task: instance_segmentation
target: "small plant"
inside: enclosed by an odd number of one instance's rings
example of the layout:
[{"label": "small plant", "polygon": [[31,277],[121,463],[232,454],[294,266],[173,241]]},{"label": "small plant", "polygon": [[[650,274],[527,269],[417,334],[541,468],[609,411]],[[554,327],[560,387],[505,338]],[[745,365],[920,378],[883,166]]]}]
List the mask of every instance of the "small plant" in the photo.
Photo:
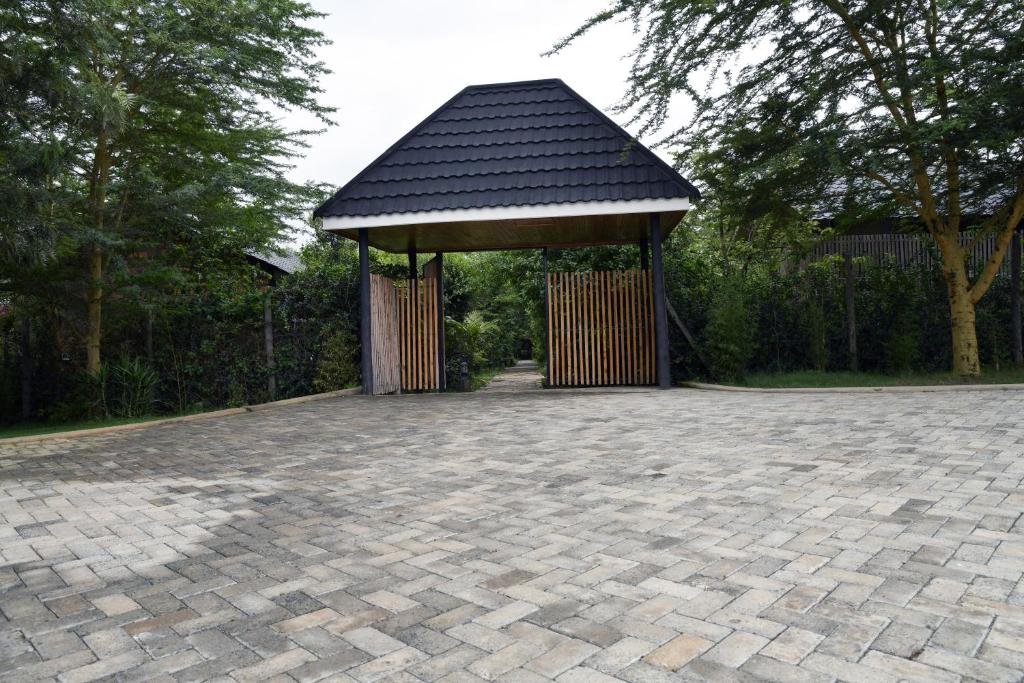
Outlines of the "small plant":
[{"label": "small plant", "polygon": [[130,358],[126,356],[119,359],[109,370],[109,380],[117,399],[114,413],[120,417],[134,418],[151,414],[154,408],[158,376],[150,367],[139,358]]},{"label": "small plant", "polygon": [[446,318],[446,341],[453,356],[460,356],[466,359],[472,372],[479,369],[487,362],[487,352],[489,339],[498,329],[497,325],[484,319],[483,315],[477,311],[469,312],[464,321],[458,321],[451,318]]}]

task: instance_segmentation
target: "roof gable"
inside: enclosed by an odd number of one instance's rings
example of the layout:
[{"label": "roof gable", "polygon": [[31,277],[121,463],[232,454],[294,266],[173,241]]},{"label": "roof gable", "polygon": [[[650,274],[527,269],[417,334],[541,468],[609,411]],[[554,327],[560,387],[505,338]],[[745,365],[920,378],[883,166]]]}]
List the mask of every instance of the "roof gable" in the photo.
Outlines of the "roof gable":
[{"label": "roof gable", "polygon": [[460,92],[407,134],[315,211],[316,216],[369,216],[431,211],[589,202],[699,197],[697,190],[668,165],[638,142],[559,79],[538,81],[471,86]]}]

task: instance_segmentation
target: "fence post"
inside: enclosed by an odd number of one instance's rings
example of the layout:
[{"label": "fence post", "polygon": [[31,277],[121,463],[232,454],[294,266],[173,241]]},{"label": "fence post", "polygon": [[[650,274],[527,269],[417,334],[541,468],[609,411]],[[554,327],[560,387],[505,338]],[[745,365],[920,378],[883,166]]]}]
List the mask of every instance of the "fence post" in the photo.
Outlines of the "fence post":
[{"label": "fence post", "polygon": [[1024,365],[1024,343],[1022,343],[1021,287],[1021,242],[1024,237],[1024,233],[1017,232],[1013,236],[1011,242],[1011,310],[1012,336],[1014,363],[1018,366]]},{"label": "fence post", "polygon": [[666,389],[671,386],[671,374],[669,350],[667,314],[660,215],[652,212],[649,216],[650,231],[653,291],[657,383],[659,388]]},{"label": "fence post", "polygon": [[857,341],[855,303],[855,277],[853,259],[848,250],[844,255],[846,326],[848,341],[848,349],[850,360],[850,371],[857,372],[859,367]]},{"label": "fence post", "polygon": [[544,305],[545,327],[545,373],[547,385],[551,387],[551,370],[552,354],[550,324],[551,324],[549,308],[550,304],[549,273],[549,255],[548,248],[544,247],[542,251],[544,286]]},{"label": "fence post", "polygon": [[436,270],[437,320],[438,330],[437,334],[438,340],[438,392],[446,392],[446,364],[445,331],[444,292],[443,252],[435,252]]},{"label": "fence post", "polygon": [[372,346],[370,282],[368,233],[366,228],[359,228],[358,233],[360,272],[360,305],[361,313],[360,326],[361,350],[362,394],[373,394],[373,375]]},{"label": "fence post", "polygon": [[21,323],[22,327],[21,332],[21,409],[22,419],[27,420],[31,418],[32,414],[33,363],[31,337],[31,318],[26,312],[22,317]]},{"label": "fence post", "polygon": [[264,339],[266,360],[268,371],[268,393],[271,401],[275,400],[276,388],[276,382],[274,358],[273,323],[272,300],[272,287],[267,286],[264,300]]}]

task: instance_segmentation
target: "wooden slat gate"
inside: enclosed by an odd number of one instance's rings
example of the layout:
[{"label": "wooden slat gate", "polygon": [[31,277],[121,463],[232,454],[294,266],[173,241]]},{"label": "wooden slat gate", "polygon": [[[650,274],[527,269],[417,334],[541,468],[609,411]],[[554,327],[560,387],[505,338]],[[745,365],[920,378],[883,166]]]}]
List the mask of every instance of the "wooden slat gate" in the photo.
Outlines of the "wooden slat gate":
[{"label": "wooden slat gate", "polygon": [[380,275],[370,274],[371,304],[371,326],[373,381],[373,393],[378,394],[392,393],[401,390],[401,358],[399,346],[399,330],[397,301],[394,283],[391,279]]},{"label": "wooden slat gate", "polygon": [[403,390],[430,390],[438,388],[438,338],[436,280],[428,277],[395,282],[398,314],[398,334],[401,348],[402,372],[401,385]]},{"label": "wooden slat gate", "polygon": [[395,280],[371,273],[371,310],[373,369],[373,394],[393,393],[402,390],[429,390],[438,388],[438,301],[436,293],[436,279],[431,277],[412,280]]},{"label": "wooden slat gate", "polygon": [[550,382],[552,386],[584,386],[653,384],[655,380],[655,359],[652,284],[650,271],[631,270],[580,273],[548,272],[548,357]]}]

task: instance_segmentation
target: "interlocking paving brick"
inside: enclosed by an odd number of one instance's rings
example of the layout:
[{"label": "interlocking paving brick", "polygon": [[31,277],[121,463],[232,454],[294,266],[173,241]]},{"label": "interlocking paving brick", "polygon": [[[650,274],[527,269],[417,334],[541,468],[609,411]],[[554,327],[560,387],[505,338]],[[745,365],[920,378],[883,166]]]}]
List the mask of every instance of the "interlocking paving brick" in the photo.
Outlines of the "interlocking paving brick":
[{"label": "interlocking paving brick", "polygon": [[80,438],[0,446],[0,677],[4,680],[342,680],[657,681],[661,680],[906,681],[1019,680],[1024,676],[1024,494],[1024,395],[1007,392],[942,394],[716,394],[638,389],[330,399],[244,415]]}]

